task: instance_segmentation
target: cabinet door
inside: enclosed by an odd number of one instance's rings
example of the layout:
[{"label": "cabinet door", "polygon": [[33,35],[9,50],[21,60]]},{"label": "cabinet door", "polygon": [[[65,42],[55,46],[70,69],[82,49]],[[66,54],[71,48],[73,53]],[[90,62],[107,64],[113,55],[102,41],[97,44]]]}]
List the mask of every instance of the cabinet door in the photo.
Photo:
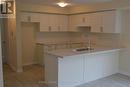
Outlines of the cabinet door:
[{"label": "cabinet door", "polygon": [[84,74],[83,70],[84,66],[83,68],[83,63],[84,59],[82,55],[77,55],[79,56],[70,56],[59,60],[59,64],[58,67],[59,65],[58,72],[58,78],[59,84],[63,85],[72,84],[78,84],[78,83],[83,81],[83,72]]},{"label": "cabinet door", "polygon": [[86,26],[86,15],[84,14],[80,14],[82,15],[76,15],[76,25],[79,26]]},{"label": "cabinet door", "polygon": [[58,21],[58,15],[51,14],[47,14],[49,15],[49,24],[51,28],[51,31],[58,31],[58,29],[59,23],[58,25],[59,21],[58,23],[59,19]]},{"label": "cabinet door", "polygon": [[86,24],[85,20],[86,22],[86,18],[84,14],[80,15],[73,15],[69,16],[70,20],[69,24],[70,26],[69,25],[70,31],[78,31],[77,28],[78,30],[78,26],[85,26]]},{"label": "cabinet door", "polygon": [[35,58],[37,58],[37,60],[36,60],[39,65],[44,65],[44,56],[43,45],[39,44],[36,44],[35,53]]},{"label": "cabinet door", "polygon": [[22,12],[21,15],[21,21],[24,22],[40,22],[40,18],[38,13],[28,13]]},{"label": "cabinet door", "polygon": [[87,14],[88,22],[87,22],[90,27],[91,25],[91,32],[101,32],[102,31],[101,28],[101,13],[93,13],[91,14]]},{"label": "cabinet door", "polygon": [[75,15],[70,15],[69,18],[69,31],[74,31],[72,32],[77,31],[76,28],[76,23],[75,25],[76,17]]},{"label": "cabinet door", "polygon": [[40,22],[40,18],[39,15],[41,14],[37,13],[29,13],[31,17],[31,22]]},{"label": "cabinet door", "polygon": [[114,74],[118,72],[118,56],[119,58],[118,53],[119,55],[118,51],[113,51],[115,52],[110,52],[99,54],[97,54],[87,55],[85,59],[85,70],[84,77],[86,82],[92,81],[98,79]]},{"label": "cabinet door", "polygon": [[68,31],[68,20],[69,22],[68,17],[67,15],[60,15],[58,16],[59,24],[58,22],[59,26],[59,31]]},{"label": "cabinet door", "polygon": [[30,22],[31,21],[30,17],[31,18],[29,14],[29,13],[22,12],[21,15],[21,22]]},{"label": "cabinet door", "polygon": [[47,14],[40,14],[40,31],[50,31],[49,19],[49,15]]},{"label": "cabinet door", "polygon": [[103,32],[106,33],[115,33],[116,28],[115,30],[116,18],[116,11],[105,11],[107,12],[102,12],[102,24]]}]

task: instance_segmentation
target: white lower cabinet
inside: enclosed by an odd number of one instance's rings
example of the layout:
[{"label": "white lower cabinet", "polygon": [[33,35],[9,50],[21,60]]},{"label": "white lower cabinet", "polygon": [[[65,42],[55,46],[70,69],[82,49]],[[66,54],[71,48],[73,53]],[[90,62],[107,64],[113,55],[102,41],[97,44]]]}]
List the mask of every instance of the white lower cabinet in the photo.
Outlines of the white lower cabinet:
[{"label": "white lower cabinet", "polygon": [[115,52],[110,52],[106,53],[98,54],[87,55],[85,59],[85,63],[84,63],[85,65],[84,68],[85,66],[84,71],[84,78],[85,82],[89,82],[94,80],[102,78],[113,74],[118,73],[118,51],[113,51]]},{"label": "white lower cabinet", "polygon": [[118,73],[118,57],[119,51],[115,50],[116,51],[110,51],[101,53],[89,54],[83,54],[71,56],[66,56],[62,58],[60,58],[56,56],[48,54],[49,55],[45,56],[45,81],[50,82],[55,82],[53,83],[48,83],[49,87],[76,87],[82,84],[87,83],[91,81],[93,81],[107,76]]},{"label": "white lower cabinet", "polygon": [[59,60],[58,69],[58,87],[74,87],[82,83],[83,83],[83,79],[84,67],[84,62],[83,64],[84,60],[83,62],[84,58],[81,56],[83,55],[80,55],[76,56],[70,56],[66,58],[62,58],[64,59]]},{"label": "white lower cabinet", "polygon": [[38,64],[43,66],[44,64],[44,60],[43,56],[44,58],[43,49],[43,45],[41,44],[36,44],[35,53],[35,58],[37,58],[37,62]]}]

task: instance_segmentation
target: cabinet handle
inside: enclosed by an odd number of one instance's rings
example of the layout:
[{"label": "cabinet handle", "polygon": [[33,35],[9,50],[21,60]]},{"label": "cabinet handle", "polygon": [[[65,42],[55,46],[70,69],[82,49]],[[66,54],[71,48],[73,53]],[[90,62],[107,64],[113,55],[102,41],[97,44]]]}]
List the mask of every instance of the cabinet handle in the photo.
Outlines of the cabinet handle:
[{"label": "cabinet handle", "polygon": [[100,32],[103,32],[103,27],[100,27]]},{"label": "cabinet handle", "polygon": [[31,22],[31,17],[29,15],[27,18],[28,22]]},{"label": "cabinet handle", "polygon": [[49,26],[49,31],[51,31],[51,26]]}]

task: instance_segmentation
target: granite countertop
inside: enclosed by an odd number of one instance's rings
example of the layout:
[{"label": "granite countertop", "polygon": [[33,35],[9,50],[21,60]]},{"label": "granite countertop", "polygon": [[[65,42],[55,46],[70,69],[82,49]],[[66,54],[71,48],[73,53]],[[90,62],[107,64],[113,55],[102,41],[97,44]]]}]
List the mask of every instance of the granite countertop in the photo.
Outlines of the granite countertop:
[{"label": "granite countertop", "polygon": [[62,58],[69,56],[79,55],[88,54],[88,55],[93,54],[97,54],[109,52],[116,51],[118,51],[123,48],[115,47],[94,47],[94,50],[84,51],[78,51],[78,52],[74,50],[76,49],[63,49],[51,51],[50,51],[46,53],[52,55]]}]

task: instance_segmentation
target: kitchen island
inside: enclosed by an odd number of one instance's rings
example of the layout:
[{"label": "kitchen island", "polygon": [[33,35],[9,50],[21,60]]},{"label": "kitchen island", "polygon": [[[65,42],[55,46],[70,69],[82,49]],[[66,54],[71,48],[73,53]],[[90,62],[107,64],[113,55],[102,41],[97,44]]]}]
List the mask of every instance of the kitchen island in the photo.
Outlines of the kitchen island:
[{"label": "kitchen island", "polygon": [[49,86],[50,87],[75,87],[82,84],[99,79],[110,75],[118,73],[119,54],[120,49],[118,48],[102,47],[104,48],[98,47],[100,48],[94,48],[94,50],[82,51],[75,51],[75,49],[66,49],[58,50],[47,52],[47,54],[45,56],[45,81]]}]

